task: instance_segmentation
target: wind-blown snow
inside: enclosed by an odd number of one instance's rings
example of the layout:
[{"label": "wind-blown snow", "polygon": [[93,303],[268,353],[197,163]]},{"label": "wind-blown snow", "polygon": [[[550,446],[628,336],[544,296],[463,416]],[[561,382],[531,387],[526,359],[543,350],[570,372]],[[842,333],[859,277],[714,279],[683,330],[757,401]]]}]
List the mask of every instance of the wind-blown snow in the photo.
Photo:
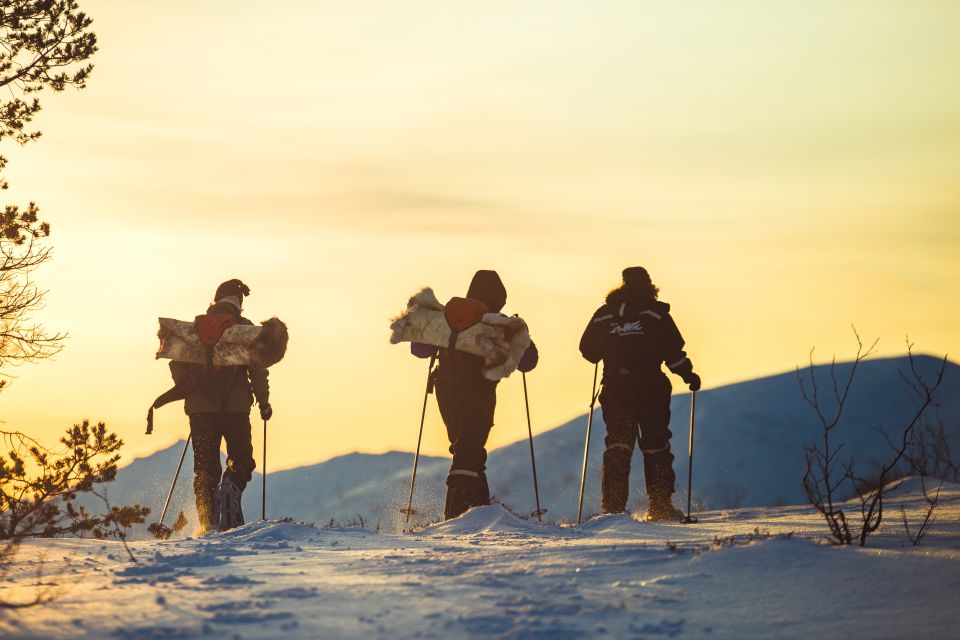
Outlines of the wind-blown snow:
[{"label": "wind-blown snow", "polygon": [[284,521],[254,522],[236,530],[199,539],[135,542],[130,546],[139,561],[130,562],[119,543],[71,539],[35,541],[23,545],[0,588],[0,600],[25,600],[37,591],[35,573],[44,559],[42,583],[59,595],[54,603],[26,610],[0,610],[0,636],[7,638],[367,638],[811,638],[952,638],[960,626],[960,610],[954,605],[960,584],[960,485],[944,485],[934,527],[919,547],[910,547],[898,518],[901,505],[915,523],[927,504],[909,482],[888,502],[885,526],[869,549],[837,548],[821,543],[824,527],[818,516],[805,507],[704,512],[695,525],[641,523],[625,515],[600,517],[575,528],[524,521],[496,505],[474,509],[460,518],[404,535],[379,535],[363,529],[325,528]]}]

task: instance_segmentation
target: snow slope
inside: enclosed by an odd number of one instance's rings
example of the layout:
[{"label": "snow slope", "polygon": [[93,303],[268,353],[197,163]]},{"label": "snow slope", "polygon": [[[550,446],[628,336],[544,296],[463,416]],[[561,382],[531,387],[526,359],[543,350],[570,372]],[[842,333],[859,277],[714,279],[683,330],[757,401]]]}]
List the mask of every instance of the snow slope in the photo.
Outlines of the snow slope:
[{"label": "snow slope", "polygon": [[23,545],[0,588],[0,600],[23,601],[44,589],[57,595],[55,602],[26,610],[0,609],[0,636],[7,638],[253,638],[587,638],[955,638],[960,621],[955,595],[960,587],[960,485],[944,486],[935,526],[919,547],[909,547],[898,520],[901,505],[912,522],[920,519],[924,504],[912,482],[887,503],[888,521],[870,548],[836,548],[818,542],[824,529],[818,517],[803,506],[707,512],[693,525],[640,523],[625,515],[600,517],[575,528],[522,521],[496,505],[472,510],[460,518],[405,535],[384,535],[361,529],[319,528],[306,524],[276,521],[249,524],[235,531],[194,539],[132,542],[136,563],[127,557],[120,543],[69,539],[34,541]]},{"label": "snow slope", "polygon": [[[694,499],[704,509],[802,504],[803,447],[819,438],[815,417],[800,395],[794,372],[702,391],[697,396],[697,418]],[[405,505],[413,454],[392,452],[380,455],[352,454],[309,466],[268,475],[268,517],[290,517],[322,525],[334,521],[344,524],[362,517],[368,527],[397,532],[404,527],[397,510]],[[880,424],[892,429],[906,423],[915,405],[899,373],[910,370],[906,358],[865,360],[857,374],[846,416],[837,433],[847,452],[867,468],[886,458],[889,450],[875,430]],[[586,423],[586,415],[535,437],[542,506],[549,508],[547,520],[575,521]],[[113,504],[140,501],[159,512],[183,444],[129,464],[110,488]],[[528,442],[524,440],[490,452],[488,474],[495,497],[518,512],[531,513],[534,507]],[[436,521],[441,515],[447,459],[421,458],[415,506],[421,512],[414,520],[421,523]],[[679,393],[673,397],[671,425],[679,494],[677,504],[685,501],[690,394]],[[941,414],[955,442],[954,458],[960,458],[960,367],[950,362],[941,394]],[[584,510],[586,515],[599,511],[599,478],[604,428],[600,409],[595,415]],[[190,485],[193,454],[189,452],[171,513],[183,509],[195,524]],[[260,478],[257,474],[244,495],[244,510],[249,518],[260,516]],[[645,510],[639,452],[633,460],[637,473],[632,474],[631,510]],[[916,359],[919,372],[931,379],[940,361],[922,355]],[[537,389],[534,371],[530,376],[534,420],[538,403],[545,401],[546,390]],[[829,386],[829,369],[820,365],[814,374],[824,392]],[[848,371],[849,363],[837,365],[840,377]],[[427,429],[443,428],[434,420]]]}]

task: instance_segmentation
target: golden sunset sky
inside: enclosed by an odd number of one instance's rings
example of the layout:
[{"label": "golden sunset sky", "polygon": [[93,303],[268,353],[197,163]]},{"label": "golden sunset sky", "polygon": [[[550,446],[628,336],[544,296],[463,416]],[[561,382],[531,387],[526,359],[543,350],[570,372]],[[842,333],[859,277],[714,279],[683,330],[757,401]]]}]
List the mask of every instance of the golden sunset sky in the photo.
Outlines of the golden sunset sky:
[{"label": "golden sunset sky", "polygon": [[[166,362],[154,360],[158,315],[189,319],[204,311],[220,281],[238,276],[252,287],[245,314],[256,322],[276,314],[291,327],[289,356],[272,370],[271,469],[288,468],[351,451],[413,450],[427,364],[388,342],[388,322],[419,287],[430,285],[442,300],[464,293],[474,269],[498,269],[510,293],[505,311],[523,315],[541,352],[541,366],[528,376],[535,432],[585,413],[593,368],[576,351],[581,330],[626,265],[645,265],[669,303],[707,388],[792,369],[816,345],[819,359],[853,355],[852,322],[865,338],[880,337],[881,355],[902,354],[907,333],[922,352],[960,354],[960,3],[946,1],[684,2],[222,2],[83,0],[101,44],[88,90],[43,96],[42,139],[23,148],[8,144],[8,204],[36,200],[53,229],[54,260],[34,275],[50,296],[39,320],[72,336],[56,360],[18,368],[13,386],[0,395],[0,419],[47,441],[81,418],[104,420],[125,439],[127,460],[187,436],[187,421],[178,404],[159,410],[155,435],[143,436],[146,407],[170,382]],[[526,437],[520,378],[502,382],[491,448]],[[430,406],[424,450],[439,455],[448,446],[434,403]]]}]

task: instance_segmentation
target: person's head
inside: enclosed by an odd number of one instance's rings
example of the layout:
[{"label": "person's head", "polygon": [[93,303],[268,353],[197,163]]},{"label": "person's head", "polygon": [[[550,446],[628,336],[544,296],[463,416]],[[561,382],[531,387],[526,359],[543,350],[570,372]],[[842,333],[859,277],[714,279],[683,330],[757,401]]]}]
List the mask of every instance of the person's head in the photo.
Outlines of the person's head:
[{"label": "person's head", "polygon": [[243,302],[243,298],[250,294],[250,288],[238,279],[231,279],[220,284],[215,293],[214,298],[214,304],[221,303],[229,304],[236,308],[237,314],[242,310]]},{"label": "person's head", "polygon": [[622,283],[619,289],[632,293],[636,293],[655,300],[658,296],[659,288],[654,285],[649,274],[645,268],[637,266],[625,268],[622,273]]},{"label": "person's head", "polygon": [[497,272],[492,270],[479,270],[474,275],[467,293],[467,297],[478,300],[485,303],[493,313],[501,311],[505,304],[507,296],[505,288]]}]

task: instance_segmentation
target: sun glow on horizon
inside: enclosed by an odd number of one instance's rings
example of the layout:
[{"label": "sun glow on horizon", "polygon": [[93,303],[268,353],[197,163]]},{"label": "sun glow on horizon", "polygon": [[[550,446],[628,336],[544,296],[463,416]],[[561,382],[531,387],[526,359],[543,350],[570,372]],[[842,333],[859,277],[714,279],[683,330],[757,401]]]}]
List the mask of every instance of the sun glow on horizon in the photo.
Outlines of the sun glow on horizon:
[{"label": "sun glow on horizon", "polygon": [[[592,368],[576,352],[581,330],[626,265],[644,264],[670,304],[706,388],[789,370],[815,345],[822,356],[853,354],[851,323],[866,337],[880,336],[880,355],[902,354],[907,333],[922,352],[956,354],[960,345],[960,70],[960,6],[943,3],[696,3],[680,6],[613,1],[606,10],[545,2],[484,4],[291,3],[252,13],[225,2],[144,4],[97,0],[83,2],[102,44],[88,90],[45,97],[41,141],[10,150],[8,202],[36,200],[53,227],[54,260],[35,274],[49,301],[37,319],[72,336],[54,361],[17,369],[15,384],[2,395],[6,423],[50,441],[81,418],[103,419],[127,441],[126,460],[186,436],[186,418],[176,405],[160,410],[154,437],[143,436],[145,408],[170,383],[165,362],[155,362],[157,316],[190,318],[203,311],[219,281],[238,276],[252,287],[246,310],[254,322],[276,314],[290,325],[290,351],[273,372],[272,469],[290,468],[351,451],[411,450],[415,444],[425,365],[388,341],[388,322],[420,286],[433,286],[441,300],[464,294],[474,269],[498,269],[509,291],[506,311],[524,316],[541,351],[540,367],[528,376],[535,432],[547,430],[586,411]],[[520,380],[512,377],[501,384],[491,449],[526,435]],[[443,455],[448,444],[434,405],[430,408],[424,451]]]}]

